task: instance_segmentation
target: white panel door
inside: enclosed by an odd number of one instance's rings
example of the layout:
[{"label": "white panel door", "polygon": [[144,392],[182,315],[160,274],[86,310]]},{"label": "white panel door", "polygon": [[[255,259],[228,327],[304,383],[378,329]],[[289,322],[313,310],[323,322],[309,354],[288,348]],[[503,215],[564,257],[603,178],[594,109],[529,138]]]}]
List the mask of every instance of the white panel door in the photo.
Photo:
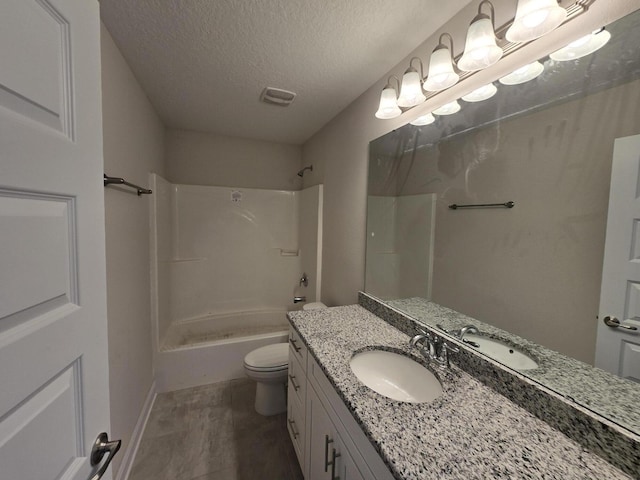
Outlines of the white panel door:
[{"label": "white panel door", "polygon": [[616,139],[614,147],[610,196],[608,214],[596,351],[596,366],[625,378],[640,382],[640,135]]},{"label": "white panel door", "polygon": [[98,433],[108,430],[109,420],[104,226],[103,162],[102,158],[99,12],[97,0],[0,0],[0,476],[1,480],[88,479],[97,469],[90,466],[89,455]]}]

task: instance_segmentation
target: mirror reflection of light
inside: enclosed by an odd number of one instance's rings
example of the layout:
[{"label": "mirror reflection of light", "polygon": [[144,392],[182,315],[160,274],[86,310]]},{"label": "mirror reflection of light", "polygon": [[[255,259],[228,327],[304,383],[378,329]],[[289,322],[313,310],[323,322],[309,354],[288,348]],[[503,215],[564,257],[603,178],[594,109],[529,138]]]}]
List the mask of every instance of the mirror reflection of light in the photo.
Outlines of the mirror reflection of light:
[{"label": "mirror reflection of light", "polygon": [[543,64],[537,61],[530,64],[526,65],[499,79],[499,82],[504,85],[514,85],[527,82],[539,76],[544,70]]},{"label": "mirror reflection of light", "polygon": [[426,114],[419,117],[409,123],[412,125],[417,126],[421,126],[428,125],[434,122],[435,121],[435,117],[430,113]]},{"label": "mirror reflection of light", "polygon": [[551,58],[556,61],[565,61],[574,60],[588,55],[596,51],[606,45],[611,38],[611,34],[603,28],[597,31],[593,32],[570,43],[565,47],[558,50],[550,55]]},{"label": "mirror reflection of light", "polygon": [[456,113],[460,111],[461,107],[457,100],[446,104],[431,112],[435,115],[448,115]]},{"label": "mirror reflection of light", "polygon": [[461,97],[463,101],[470,102],[478,102],[486,100],[494,96],[497,92],[497,88],[492,82],[479,88]]}]

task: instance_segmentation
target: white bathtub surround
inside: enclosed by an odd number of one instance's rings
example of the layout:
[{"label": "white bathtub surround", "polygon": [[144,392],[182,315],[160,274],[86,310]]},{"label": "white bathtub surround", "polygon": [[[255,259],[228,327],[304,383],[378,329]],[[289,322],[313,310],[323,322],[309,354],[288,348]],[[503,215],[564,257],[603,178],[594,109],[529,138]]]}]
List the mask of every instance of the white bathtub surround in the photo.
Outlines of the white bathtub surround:
[{"label": "white bathtub surround", "polygon": [[[286,341],[286,311],[300,307],[293,304],[294,290],[301,288],[308,301],[314,301],[320,289],[321,202],[322,186],[316,186],[301,192],[172,184],[154,175],[153,183],[158,194],[154,195],[151,222],[154,237],[151,242],[154,333],[156,380],[160,392],[244,377],[243,357],[252,350],[265,345]],[[309,287],[299,287],[299,279],[306,272],[310,282]]]},{"label": "white bathtub surround", "polygon": [[380,298],[403,298],[421,295],[430,298],[432,280],[436,194],[419,194],[400,196],[372,195],[368,196],[367,224],[366,273],[365,283],[367,291]]},{"label": "white bathtub surround", "polygon": [[[264,346],[287,341],[286,314],[283,310],[280,315],[284,326],[279,331],[255,334],[217,340],[211,340],[199,343],[185,344],[171,348],[165,348],[156,354],[156,383],[160,393],[245,377],[243,362],[245,356],[251,351]],[[260,316],[259,312],[246,313],[250,321],[260,320],[251,316]],[[233,316],[243,323],[241,314],[237,313]],[[212,338],[216,333],[210,332]]]}]

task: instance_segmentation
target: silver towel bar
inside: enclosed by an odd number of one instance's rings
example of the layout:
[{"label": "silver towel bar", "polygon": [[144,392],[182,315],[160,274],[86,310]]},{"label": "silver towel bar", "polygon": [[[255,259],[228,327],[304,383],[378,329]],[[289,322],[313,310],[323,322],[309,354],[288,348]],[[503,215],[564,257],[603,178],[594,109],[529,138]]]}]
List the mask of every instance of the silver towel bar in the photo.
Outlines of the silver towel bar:
[{"label": "silver towel bar", "polygon": [[136,189],[138,196],[145,194],[152,194],[152,190],[143,188],[137,185],[131,183],[127,181],[122,178],[116,177],[111,177],[105,174],[104,175],[104,185],[105,187],[111,184],[115,184],[127,186]]},{"label": "silver towel bar", "polygon": [[462,208],[491,208],[498,207],[513,208],[515,204],[513,201],[503,203],[483,204],[477,204],[459,205],[455,204],[449,205],[449,208],[454,210]]}]

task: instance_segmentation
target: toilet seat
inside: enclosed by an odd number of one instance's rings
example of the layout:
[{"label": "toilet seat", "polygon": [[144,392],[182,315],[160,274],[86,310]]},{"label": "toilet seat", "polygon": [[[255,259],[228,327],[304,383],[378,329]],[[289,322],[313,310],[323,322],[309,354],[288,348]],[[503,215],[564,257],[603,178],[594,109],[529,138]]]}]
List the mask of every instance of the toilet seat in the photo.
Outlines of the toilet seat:
[{"label": "toilet seat", "polygon": [[247,370],[259,372],[275,372],[287,370],[288,366],[288,343],[278,343],[261,347],[252,351],[245,356],[244,361],[244,365]]}]

